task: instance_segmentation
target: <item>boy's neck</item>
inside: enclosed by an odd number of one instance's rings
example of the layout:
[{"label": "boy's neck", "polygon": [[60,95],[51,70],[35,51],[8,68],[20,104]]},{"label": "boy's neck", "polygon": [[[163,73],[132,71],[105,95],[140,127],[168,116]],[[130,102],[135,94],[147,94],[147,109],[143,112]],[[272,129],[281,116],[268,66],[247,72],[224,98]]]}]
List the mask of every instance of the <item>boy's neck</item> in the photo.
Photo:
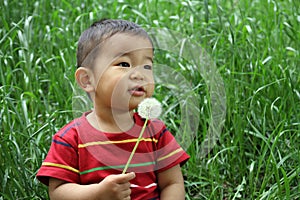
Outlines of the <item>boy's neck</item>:
[{"label": "boy's neck", "polygon": [[87,117],[88,122],[95,128],[103,132],[112,133],[122,133],[127,131],[133,127],[134,123],[133,115],[133,111],[123,111],[117,110],[111,111],[113,110],[107,111],[103,111],[105,110],[97,111],[95,108]]}]

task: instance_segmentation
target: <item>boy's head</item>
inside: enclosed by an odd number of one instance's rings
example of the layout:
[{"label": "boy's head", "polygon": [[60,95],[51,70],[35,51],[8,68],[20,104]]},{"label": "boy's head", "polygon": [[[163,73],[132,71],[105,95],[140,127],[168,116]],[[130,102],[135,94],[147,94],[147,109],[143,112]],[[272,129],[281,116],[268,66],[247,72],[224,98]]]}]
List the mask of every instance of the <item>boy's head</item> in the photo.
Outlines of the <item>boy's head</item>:
[{"label": "boy's head", "polygon": [[78,83],[89,95],[94,102],[94,106],[102,109],[106,107],[109,108],[126,109],[133,110],[145,98],[152,96],[154,89],[154,84],[152,68],[153,62],[153,45],[151,40],[148,35],[144,30],[134,23],[123,20],[101,20],[96,22],[89,28],[83,32],[78,42],[77,61],[78,68],[75,75]]},{"label": "boy's head", "polygon": [[152,41],[146,31],[136,24],[132,22],[120,19],[116,20],[112,19],[103,19],[93,23],[89,28],[82,33],[80,37],[78,42],[77,57],[77,67],[92,67],[94,63],[95,56],[96,57],[102,42],[108,38],[118,33],[126,33],[136,35],[143,37],[148,38],[152,45]]}]

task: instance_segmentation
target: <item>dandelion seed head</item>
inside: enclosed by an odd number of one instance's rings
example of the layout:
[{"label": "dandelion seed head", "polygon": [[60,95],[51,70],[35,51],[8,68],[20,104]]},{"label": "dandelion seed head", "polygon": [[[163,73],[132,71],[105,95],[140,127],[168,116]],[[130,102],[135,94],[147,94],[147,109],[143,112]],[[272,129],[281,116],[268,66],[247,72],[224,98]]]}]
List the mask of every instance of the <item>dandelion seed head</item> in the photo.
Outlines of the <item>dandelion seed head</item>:
[{"label": "dandelion seed head", "polygon": [[138,113],[141,117],[147,119],[145,118],[151,119],[158,118],[160,115],[162,111],[162,107],[160,102],[154,98],[145,98],[138,106]]}]

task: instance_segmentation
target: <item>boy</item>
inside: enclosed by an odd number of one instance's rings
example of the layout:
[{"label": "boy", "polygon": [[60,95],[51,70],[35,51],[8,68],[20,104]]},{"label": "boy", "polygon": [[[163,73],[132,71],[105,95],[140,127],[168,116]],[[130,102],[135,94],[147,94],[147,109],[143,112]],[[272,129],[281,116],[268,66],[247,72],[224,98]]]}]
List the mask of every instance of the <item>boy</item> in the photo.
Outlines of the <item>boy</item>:
[{"label": "boy", "polygon": [[153,44],[147,33],[136,24],[123,20],[100,20],[83,32],[78,42],[77,59],[78,68],[75,73],[76,81],[89,96],[93,102],[94,110],[85,113],[79,118],[72,121],[53,136],[52,144],[47,156],[38,172],[37,177],[40,181],[49,186],[49,194],[51,199],[73,199],[125,200],[129,199],[140,200],[150,199],[173,200],[185,199],[184,183],[180,167],[190,158],[179,146],[172,135],[160,120],[150,120],[130,166],[127,174],[121,174],[143,125],[144,121],[134,110],[143,99],[151,97],[154,91],[154,83],[152,70],[153,66]]}]

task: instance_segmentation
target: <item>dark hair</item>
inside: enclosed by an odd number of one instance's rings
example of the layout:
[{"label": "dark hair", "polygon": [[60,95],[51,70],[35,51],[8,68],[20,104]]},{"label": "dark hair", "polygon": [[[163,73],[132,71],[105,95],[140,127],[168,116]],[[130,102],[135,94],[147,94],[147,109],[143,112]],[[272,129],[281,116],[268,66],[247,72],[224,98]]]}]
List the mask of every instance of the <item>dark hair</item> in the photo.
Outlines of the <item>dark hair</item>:
[{"label": "dark hair", "polygon": [[148,38],[152,44],[152,42],[149,36],[146,31],[136,24],[132,22],[124,20],[116,19],[117,20],[111,19],[103,19],[93,23],[89,28],[82,33],[80,37],[78,42],[77,55],[77,67],[86,67],[93,64],[94,58],[100,47],[101,42],[117,33],[128,33],[142,36]]}]

